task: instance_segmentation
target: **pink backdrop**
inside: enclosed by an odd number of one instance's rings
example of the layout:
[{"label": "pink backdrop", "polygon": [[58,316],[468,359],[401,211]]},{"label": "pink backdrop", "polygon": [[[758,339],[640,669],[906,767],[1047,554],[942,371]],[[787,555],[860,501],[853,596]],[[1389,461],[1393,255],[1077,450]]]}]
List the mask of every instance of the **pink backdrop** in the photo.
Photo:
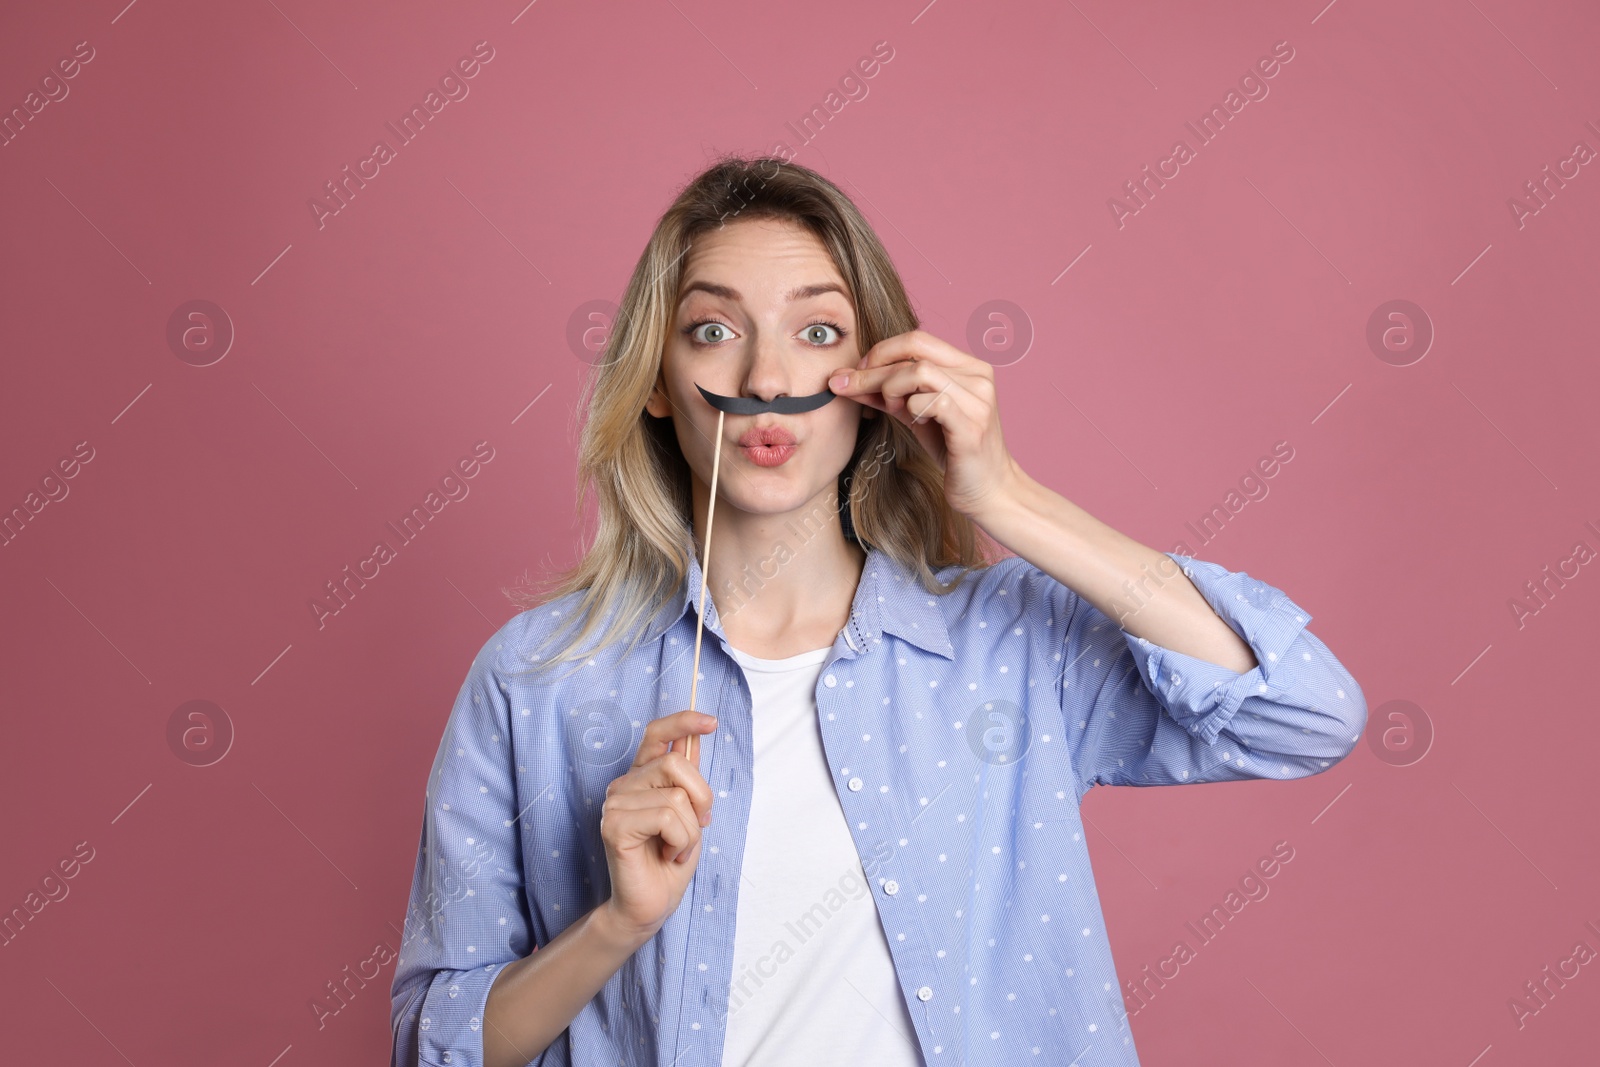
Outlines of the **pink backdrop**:
[{"label": "pink backdrop", "polygon": [[[573,452],[589,305],[617,299],[651,226],[680,184],[718,152],[790,149],[853,196],[888,244],[930,332],[996,361],[1007,443],[1030,474],[1133,537],[1261,576],[1294,596],[1369,697],[1370,737],[1335,769],[1306,781],[1092,791],[1084,807],[1119,972],[1135,980],[1185,940],[1196,953],[1132,1018],[1146,1064],[1569,1064],[1594,1061],[1600,1003],[1600,899],[1592,681],[1600,540],[1593,317],[1600,231],[1600,14],[1587,0],[1186,4],[736,3],[531,4],[105,3],[9,5],[0,32],[4,241],[0,597],[6,607],[3,909],[29,912],[0,947],[8,1063],[305,1065],[385,1062],[391,980],[432,755],[472,654],[514,612],[501,587],[575,554]],[[1210,944],[1187,929],[1275,847],[1294,856]],[[395,555],[342,606],[325,590],[384,540]],[[409,544],[389,528],[432,492],[447,504]],[[432,90],[444,105],[409,143],[389,128]],[[340,1003],[326,983],[374,967],[381,973]],[[879,49],[872,78],[846,78]]]}]

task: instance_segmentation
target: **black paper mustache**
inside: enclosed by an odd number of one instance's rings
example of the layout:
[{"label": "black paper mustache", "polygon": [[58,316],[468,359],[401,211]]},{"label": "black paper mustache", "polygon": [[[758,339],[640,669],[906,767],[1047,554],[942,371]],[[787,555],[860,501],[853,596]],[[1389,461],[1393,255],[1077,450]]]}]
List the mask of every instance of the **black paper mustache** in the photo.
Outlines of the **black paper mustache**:
[{"label": "black paper mustache", "polygon": [[726,396],[710,392],[696,383],[696,388],[711,406],[728,414],[743,415],[757,415],[769,412],[784,414],[799,414],[820,408],[837,395],[828,390],[806,396],[792,397],[777,397],[770,401],[762,401],[758,399]]}]

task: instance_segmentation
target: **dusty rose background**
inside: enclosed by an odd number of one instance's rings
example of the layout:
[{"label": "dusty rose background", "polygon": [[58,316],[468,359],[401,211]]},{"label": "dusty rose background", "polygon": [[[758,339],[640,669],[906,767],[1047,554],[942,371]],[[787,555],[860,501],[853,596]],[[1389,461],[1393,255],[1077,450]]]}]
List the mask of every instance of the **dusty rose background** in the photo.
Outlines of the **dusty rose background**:
[{"label": "dusty rose background", "polygon": [[[0,20],[4,257],[0,475],[5,834],[0,909],[27,912],[0,947],[8,1062],[305,1065],[386,1061],[391,979],[431,757],[473,652],[513,611],[500,588],[574,554],[574,405],[588,354],[654,220],[680,184],[718,152],[786,149],[840,183],[884,236],[931,332],[997,363],[1007,441],[1029,473],[1133,537],[1253,573],[1287,590],[1362,684],[1373,712],[1368,739],[1332,772],[1299,782],[1092,792],[1085,808],[1120,975],[1135,980],[1185,939],[1196,952],[1132,1020],[1145,1064],[1574,1064],[1595,1058],[1600,938],[1593,681],[1600,540],[1593,317],[1600,228],[1600,13],[1588,2],[1258,3],[725,3],[174,3],[10,5]],[[1186,929],[1281,841],[1294,857],[1209,945]],[[342,605],[326,591],[382,539],[395,554]],[[389,128],[433,90],[444,104],[408,144]],[[433,492],[443,505],[410,544],[389,528]],[[384,139],[394,155],[328,195]],[[327,985],[361,970],[378,976],[338,1001]],[[1215,105],[1227,119],[1206,143],[1194,131]],[[473,76],[445,79],[477,47]],[[879,48],[874,76],[846,78]]]}]

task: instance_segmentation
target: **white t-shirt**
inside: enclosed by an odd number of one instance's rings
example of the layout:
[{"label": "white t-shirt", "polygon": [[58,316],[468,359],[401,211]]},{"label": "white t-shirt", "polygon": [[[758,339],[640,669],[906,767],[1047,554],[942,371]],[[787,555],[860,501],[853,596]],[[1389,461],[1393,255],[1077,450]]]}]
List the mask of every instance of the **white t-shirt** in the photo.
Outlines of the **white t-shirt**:
[{"label": "white t-shirt", "polygon": [[855,1063],[886,1067],[924,1067],[872,894],[876,883],[864,870],[832,780],[817,719],[815,688],[828,648],[777,660],[761,659],[732,649],[733,658],[743,667],[752,690],[754,733],[753,795],[740,883],[723,1067],[814,1067],[819,1064]]}]

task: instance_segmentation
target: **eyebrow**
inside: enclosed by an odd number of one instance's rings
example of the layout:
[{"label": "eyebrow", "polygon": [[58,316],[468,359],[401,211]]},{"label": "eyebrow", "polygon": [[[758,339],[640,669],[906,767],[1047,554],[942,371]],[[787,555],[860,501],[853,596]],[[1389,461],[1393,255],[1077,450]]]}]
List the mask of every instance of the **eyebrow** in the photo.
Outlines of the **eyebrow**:
[{"label": "eyebrow", "polygon": [[[693,292],[698,291],[733,301],[739,301],[743,299],[738,291],[728,286],[706,281],[697,281],[686,284],[680,299],[680,303]],[[817,296],[830,292],[837,292],[848,300],[850,294],[838,283],[827,282],[798,287],[790,291],[785,298],[788,303]]]}]

